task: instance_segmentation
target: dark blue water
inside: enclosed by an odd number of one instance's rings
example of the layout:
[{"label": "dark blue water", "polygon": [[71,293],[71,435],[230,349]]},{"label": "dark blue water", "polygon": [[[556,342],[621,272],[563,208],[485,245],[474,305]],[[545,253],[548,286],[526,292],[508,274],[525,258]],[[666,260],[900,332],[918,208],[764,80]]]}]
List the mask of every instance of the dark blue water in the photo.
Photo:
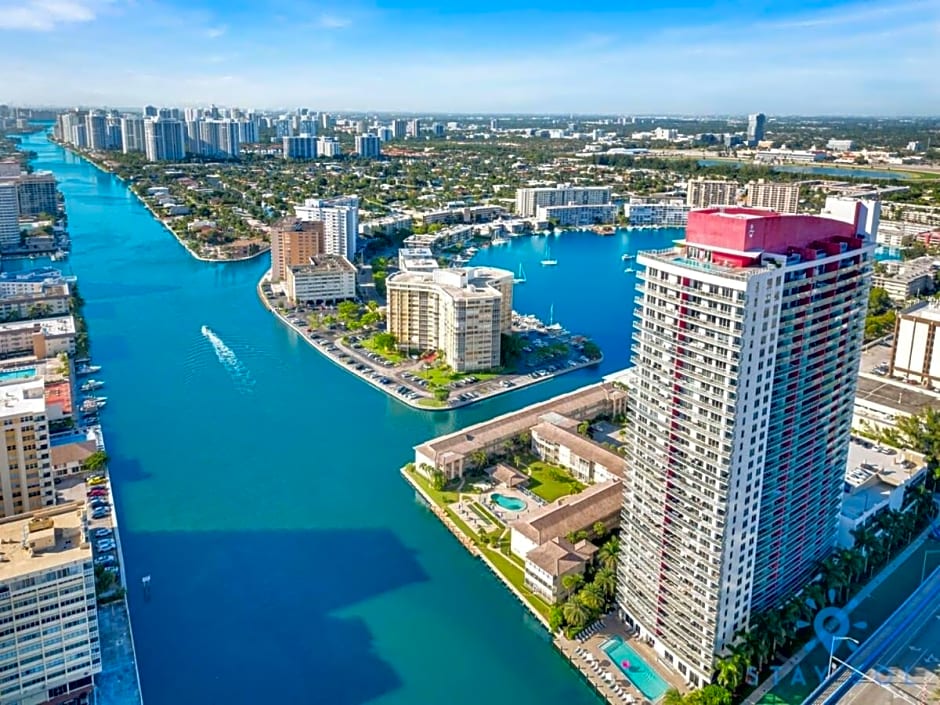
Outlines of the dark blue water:
[{"label": "dark blue water", "polygon": [[[69,266],[80,276],[96,363],[103,365],[109,403],[104,423],[124,541],[132,617],[146,705],[296,703],[331,704],[575,705],[598,701],[551,644],[547,635],[482,565],[467,554],[435,518],[419,506],[396,470],[411,458],[411,446],[427,438],[595,380],[601,371],[583,371],[459,412],[439,414],[410,410],[330,363],[266,313],[255,297],[255,284],[267,265],[264,261],[211,265],[193,260],[117,180],[36,135],[22,145],[37,152],[36,168],[53,170],[65,195],[74,250]],[[510,265],[525,257],[530,282],[519,288],[518,309],[546,317],[553,301],[557,320],[594,337],[607,351],[603,372],[626,366],[633,303],[632,276],[623,274],[619,256],[628,243],[622,239],[569,234],[554,240],[559,266],[550,273],[537,265],[538,241],[516,243],[478,258]],[[152,575],[151,599],[144,600],[139,578]],[[217,350],[200,330],[208,325],[224,345]],[[666,239],[647,232],[633,246]]]}]

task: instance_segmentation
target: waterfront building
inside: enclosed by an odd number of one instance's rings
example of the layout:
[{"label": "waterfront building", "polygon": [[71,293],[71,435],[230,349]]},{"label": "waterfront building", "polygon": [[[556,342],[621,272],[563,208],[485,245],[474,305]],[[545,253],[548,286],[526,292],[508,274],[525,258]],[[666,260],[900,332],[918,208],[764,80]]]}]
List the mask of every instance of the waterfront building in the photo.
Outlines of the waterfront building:
[{"label": "waterfront building", "polygon": [[762,113],[748,114],[747,139],[748,146],[755,146],[764,139],[765,133],[766,116]]},{"label": "waterfront building", "polygon": [[556,187],[518,188],[516,192],[516,214],[522,217],[536,217],[538,208],[554,206],[579,205],[589,206],[609,204],[611,199],[611,188],[603,186],[575,187],[569,184],[563,184]]},{"label": "waterfront building", "polygon": [[896,319],[889,368],[889,375],[929,388],[940,388],[940,305],[935,301],[918,303],[899,314]]},{"label": "waterfront building", "polygon": [[439,269],[428,272],[397,272],[386,280],[388,303],[388,331],[395,336],[399,349],[420,351],[441,350],[445,362],[458,373],[493,369],[500,366],[501,334],[511,332],[513,275],[511,271],[486,267]]},{"label": "waterfront building", "polygon": [[688,181],[686,203],[691,209],[704,208],[720,205],[736,205],[738,196],[739,186],[737,182],[719,179],[708,179],[700,177]]},{"label": "waterfront building", "polygon": [[554,222],[563,227],[583,227],[593,225],[613,223],[619,208],[616,204],[609,203],[601,205],[562,205],[539,207],[536,213],[536,218],[540,221]]},{"label": "waterfront building", "polygon": [[105,115],[99,111],[91,111],[85,115],[85,125],[87,144],[87,148],[91,150],[105,150],[107,147],[106,122]]},{"label": "waterfront building", "polygon": [[586,386],[576,390],[473,425],[439,437],[414,447],[414,464],[417,470],[429,479],[434,471],[440,471],[449,480],[461,477],[476,464],[472,459],[479,451],[488,456],[500,454],[506,442],[517,439],[543,420],[560,416],[580,420],[590,420],[602,415],[616,416],[626,412],[627,392],[614,379],[606,379],[601,382]]},{"label": "waterfront building", "polygon": [[182,121],[174,119],[157,117],[144,120],[144,131],[145,153],[149,161],[174,161],[181,160],[185,157],[186,147],[186,136],[185,125]]},{"label": "waterfront building", "polygon": [[[55,490],[48,447],[48,426],[43,378],[34,376],[25,380],[15,379],[0,383],[0,416],[2,420],[6,451],[0,457],[0,517],[8,517],[36,510],[55,504]],[[4,686],[0,678],[0,691]]]},{"label": "waterfront building", "polygon": [[14,179],[20,175],[22,171],[19,160],[15,158],[9,158],[0,160],[0,179],[5,180],[10,179]]},{"label": "waterfront building", "polygon": [[1,181],[0,186],[0,247],[14,247],[20,244],[20,231],[18,219],[19,209],[16,183],[12,181]]},{"label": "waterfront building", "polygon": [[874,250],[861,222],[849,223],[809,215],[782,215],[760,210],[727,207],[690,211],[685,238],[672,249],[640,253],[640,298],[634,337],[632,416],[626,430],[628,492],[624,495],[621,558],[618,600],[621,616],[652,644],[661,661],[697,687],[711,681],[716,655],[725,652],[753,615],[768,609],[804,586],[836,545],[845,468]]},{"label": "waterfront building", "polygon": [[34,217],[44,214],[55,218],[58,211],[57,184],[55,177],[51,172],[41,171],[18,176],[15,181],[16,185],[19,212],[20,216]]},{"label": "waterfront building", "polygon": [[400,248],[398,251],[398,266],[401,271],[410,272],[432,272],[441,267],[431,249],[427,247],[416,247],[414,248]]},{"label": "waterfront building", "polygon": [[407,121],[406,132],[405,136],[411,138],[416,138],[420,136],[421,130],[421,122],[418,118]]},{"label": "waterfront building", "polygon": [[608,530],[621,526],[621,509],[625,486],[618,478],[592,485],[578,493],[562,497],[550,503],[529,511],[510,524],[510,546],[512,553],[521,558],[526,558],[530,551],[555,539],[584,530],[591,530],[596,523],[603,523]]},{"label": "waterfront building", "polygon": [[793,150],[781,148],[774,148],[770,149],[757,151],[754,156],[755,162],[762,163],[794,163],[811,164],[817,162],[824,161],[828,156],[826,152],[821,150]]},{"label": "waterfront building", "polygon": [[331,137],[318,137],[317,152],[318,156],[330,158],[334,158],[342,156],[342,149],[338,139]]},{"label": "waterfront building", "polygon": [[626,469],[623,457],[579,434],[576,430],[579,421],[560,416],[563,421],[559,424],[559,418],[549,418],[531,428],[531,451],[543,461],[568,469],[579,481],[589,484],[624,478]]},{"label": "waterfront building", "polygon": [[121,148],[123,153],[136,153],[145,151],[144,125],[144,119],[134,116],[125,116],[121,118],[121,133],[122,141]]},{"label": "waterfront building", "polygon": [[407,121],[403,119],[393,119],[390,124],[394,139],[402,139],[406,137],[407,131]]},{"label": "waterfront building", "polygon": [[563,578],[573,574],[583,574],[587,566],[593,559],[598,549],[595,545],[586,540],[581,540],[573,544],[564,537],[557,537],[529,551],[524,560],[524,583],[527,588],[550,604],[554,604],[567,598],[571,592],[564,587]]},{"label": "waterfront building", "polygon": [[118,150],[122,148],[121,117],[110,113],[106,118],[106,149],[111,150]]},{"label": "waterfront building", "polygon": [[324,223],[325,248],[322,253],[341,255],[352,261],[356,253],[358,229],[358,196],[345,196],[327,199],[306,199],[303,206],[295,206],[295,214],[298,219],[304,221],[319,221]]},{"label": "waterfront building", "polygon": [[317,137],[307,134],[302,134],[298,136],[284,136],[282,139],[283,158],[290,160],[307,160],[317,158]]},{"label": "waterfront building", "polygon": [[4,616],[0,637],[0,703],[40,704],[84,702],[93,689],[93,677],[102,670],[92,552],[84,524],[84,511],[78,502],[71,503],[0,521],[0,535],[4,548],[4,559],[0,564],[0,611]]},{"label": "waterfront building", "polygon": [[40,296],[44,294],[52,287],[67,284],[73,284],[78,280],[74,275],[63,276],[61,271],[50,267],[18,272],[0,272],[0,297],[21,296]]},{"label": "waterfront building", "polygon": [[0,295],[0,317],[7,320],[16,319],[33,318],[50,315],[59,316],[69,313],[70,307],[70,292],[67,284],[47,286],[40,294],[28,294]]},{"label": "waterfront building", "polygon": [[0,323],[0,358],[32,355],[40,359],[57,356],[62,353],[73,354],[75,350],[75,322],[71,315],[29,320]]},{"label": "waterfront building", "polygon": [[381,157],[381,141],[378,136],[371,134],[360,134],[355,136],[355,150],[361,158],[373,159]]},{"label": "waterfront building", "polygon": [[308,263],[289,266],[286,271],[285,284],[287,299],[294,305],[299,303],[316,305],[356,299],[356,269],[346,258],[339,255],[324,254],[310,257]]},{"label": "waterfront building", "polygon": [[769,182],[763,179],[755,180],[748,182],[745,203],[749,207],[769,209],[779,213],[794,214],[798,212],[801,183],[781,183]]},{"label": "waterfront building", "polygon": [[677,227],[685,227],[689,211],[689,207],[680,199],[654,200],[631,198],[629,202],[624,204],[624,214],[631,226]]},{"label": "waterfront building", "polygon": [[298,220],[279,223],[271,232],[271,278],[274,283],[284,280],[290,267],[309,263],[312,257],[326,253],[326,244],[323,221]]}]

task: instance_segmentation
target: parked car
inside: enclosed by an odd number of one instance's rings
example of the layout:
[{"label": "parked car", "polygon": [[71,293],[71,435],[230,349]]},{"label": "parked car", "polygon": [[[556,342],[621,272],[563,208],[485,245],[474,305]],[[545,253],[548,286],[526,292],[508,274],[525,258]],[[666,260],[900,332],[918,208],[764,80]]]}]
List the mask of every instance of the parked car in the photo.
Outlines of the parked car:
[{"label": "parked car", "polygon": [[94,510],[92,514],[92,519],[101,519],[109,516],[111,512],[110,508],[106,507],[102,507]]},{"label": "parked car", "polygon": [[97,565],[107,566],[116,564],[116,557],[112,554],[104,554],[94,559],[94,564]]},{"label": "parked car", "polygon": [[112,539],[105,539],[97,542],[96,545],[96,549],[100,552],[106,552],[114,550],[116,547],[116,542]]},{"label": "parked car", "polygon": [[100,487],[95,487],[87,491],[87,495],[90,497],[106,497],[108,493],[106,489],[99,486]]},{"label": "parked car", "polygon": [[112,529],[106,528],[98,528],[93,531],[93,536],[96,538],[105,538],[112,537],[113,533]]}]

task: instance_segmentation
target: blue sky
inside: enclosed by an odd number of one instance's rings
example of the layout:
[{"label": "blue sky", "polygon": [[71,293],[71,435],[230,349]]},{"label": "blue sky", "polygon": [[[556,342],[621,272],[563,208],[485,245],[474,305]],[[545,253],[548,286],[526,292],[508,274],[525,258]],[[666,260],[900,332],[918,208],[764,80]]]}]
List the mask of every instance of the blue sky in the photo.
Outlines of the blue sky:
[{"label": "blue sky", "polygon": [[556,0],[377,0],[278,0],[272,3],[225,0],[0,0],[0,102],[40,105],[241,105],[247,107],[304,106],[319,109],[533,113],[562,112],[729,114],[763,111],[769,114],[940,114],[940,0],[877,0],[869,3],[810,0],[744,2],[675,0],[560,2]]}]

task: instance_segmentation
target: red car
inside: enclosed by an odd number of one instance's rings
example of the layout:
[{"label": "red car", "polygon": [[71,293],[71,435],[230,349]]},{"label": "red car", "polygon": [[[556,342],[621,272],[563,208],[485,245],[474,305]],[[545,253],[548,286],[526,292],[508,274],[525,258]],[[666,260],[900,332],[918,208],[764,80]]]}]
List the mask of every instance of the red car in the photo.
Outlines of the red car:
[{"label": "red car", "polygon": [[87,495],[91,497],[103,497],[107,496],[107,490],[100,488],[93,488],[87,492]]}]

